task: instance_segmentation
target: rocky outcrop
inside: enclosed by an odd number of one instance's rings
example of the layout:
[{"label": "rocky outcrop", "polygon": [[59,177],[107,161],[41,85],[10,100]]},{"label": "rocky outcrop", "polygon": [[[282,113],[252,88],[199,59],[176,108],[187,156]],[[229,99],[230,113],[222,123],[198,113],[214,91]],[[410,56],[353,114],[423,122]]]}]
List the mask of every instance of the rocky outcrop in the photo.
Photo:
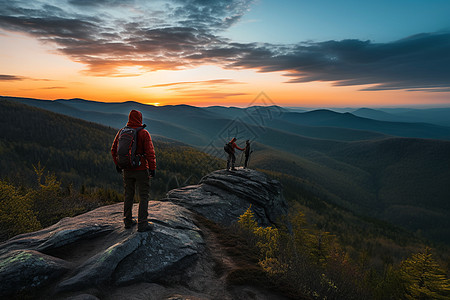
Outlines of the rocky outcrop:
[{"label": "rocky outcrop", "polygon": [[[76,217],[63,219],[54,225],[39,231],[20,235],[0,244],[0,297],[17,297],[33,295],[33,298],[52,298],[95,299],[99,295],[107,299],[137,298],[156,299],[168,299],[174,295],[180,300],[187,296],[200,299],[236,299],[214,270],[216,261],[223,257],[210,232],[205,227],[195,223],[197,213],[217,223],[228,225],[234,222],[251,205],[261,225],[270,225],[286,212],[286,204],[282,196],[279,183],[256,171],[242,170],[231,172],[221,170],[212,173],[203,178],[199,184],[170,191],[164,201],[149,201],[149,219],[155,224],[152,232],[138,233],[135,228],[124,230],[122,220],[122,203],[102,207]],[[251,294],[260,295],[255,299],[266,299],[269,294],[250,290]],[[137,203],[133,209],[133,214],[137,216]],[[139,286],[139,290],[131,289],[132,286]]]},{"label": "rocky outcrop", "polygon": [[[0,296],[8,296],[23,291],[29,291],[40,287],[51,286],[51,293],[71,292],[107,284],[120,285],[138,281],[163,281],[181,272],[195,260],[205,245],[199,229],[193,222],[192,213],[180,206],[167,202],[150,201],[149,208],[154,226],[154,230],[147,233],[138,233],[135,228],[130,230],[123,228],[122,215],[123,203],[105,206],[76,217],[63,219],[56,224],[43,230],[15,237],[0,246],[0,281],[11,279],[15,284],[1,284]],[[137,206],[134,206],[134,215],[137,215]]]},{"label": "rocky outcrop", "polygon": [[236,171],[218,170],[209,174],[203,178],[198,185],[189,186],[173,190],[168,193],[166,198],[161,201],[169,201],[178,204],[198,213],[203,216],[218,223],[225,225],[229,225],[236,221],[248,208],[251,204],[256,219],[261,226],[270,226],[281,221],[281,217],[287,214],[287,205],[285,200],[282,195],[282,191],[280,183],[276,180],[272,180],[262,173],[249,169],[239,169]]}]

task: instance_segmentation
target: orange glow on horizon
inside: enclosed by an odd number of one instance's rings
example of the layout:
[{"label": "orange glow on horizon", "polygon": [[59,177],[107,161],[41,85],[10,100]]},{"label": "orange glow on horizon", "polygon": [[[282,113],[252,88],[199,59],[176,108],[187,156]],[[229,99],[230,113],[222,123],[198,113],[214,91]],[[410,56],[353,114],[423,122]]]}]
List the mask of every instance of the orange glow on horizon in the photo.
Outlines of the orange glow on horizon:
[{"label": "orange glow on horizon", "polygon": [[282,72],[261,73],[256,70],[242,70],[224,69],[219,66],[206,65],[184,70],[161,70],[150,72],[143,72],[139,67],[126,67],[118,68],[124,76],[104,77],[87,75],[85,65],[73,61],[59,53],[52,44],[44,44],[28,36],[9,32],[0,34],[0,44],[9,46],[0,48],[0,55],[3,59],[1,73],[16,76],[14,80],[0,80],[0,96],[24,97],[53,100],[58,99],[82,98],[89,100],[108,102],[136,101],[157,106],[183,104],[199,106],[211,106],[216,105],[245,107],[253,103],[254,99],[263,91],[270,99],[271,104],[282,106],[313,107],[339,107],[400,106],[432,104],[448,106],[448,93],[410,92],[402,90],[384,91],[360,91],[364,86],[335,86],[330,82],[286,83],[287,79]]}]

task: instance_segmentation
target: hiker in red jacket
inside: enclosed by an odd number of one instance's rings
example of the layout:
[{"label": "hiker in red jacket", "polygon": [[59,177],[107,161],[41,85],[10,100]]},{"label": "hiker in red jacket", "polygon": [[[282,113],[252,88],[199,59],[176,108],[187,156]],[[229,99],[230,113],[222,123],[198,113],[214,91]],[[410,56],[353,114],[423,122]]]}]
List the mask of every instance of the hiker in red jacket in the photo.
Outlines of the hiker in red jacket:
[{"label": "hiker in red jacket", "polygon": [[[137,142],[136,155],[140,158],[140,162],[137,166],[123,169],[124,197],[124,220],[125,228],[130,228],[137,224],[132,218],[132,209],[136,186],[138,188],[140,199],[138,213],[138,232],[150,231],[154,225],[148,222],[148,203],[150,187],[150,178],[155,177],[156,161],[154,148],[150,134],[142,123],[142,113],[136,110],[130,110],[127,127],[138,129],[137,136]],[[122,128],[117,134],[111,148],[111,153],[118,172],[122,174],[122,170],[118,165],[118,150],[119,138]]]},{"label": "hiker in red jacket", "polygon": [[231,150],[232,151],[228,152],[227,166],[227,171],[230,170],[230,161],[231,163],[231,170],[236,170],[235,167],[235,163],[236,159],[235,154],[235,149],[240,149],[238,150],[244,151],[244,148],[239,148],[241,147],[237,146],[236,141],[237,139],[234,137],[229,143],[231,146]]}]

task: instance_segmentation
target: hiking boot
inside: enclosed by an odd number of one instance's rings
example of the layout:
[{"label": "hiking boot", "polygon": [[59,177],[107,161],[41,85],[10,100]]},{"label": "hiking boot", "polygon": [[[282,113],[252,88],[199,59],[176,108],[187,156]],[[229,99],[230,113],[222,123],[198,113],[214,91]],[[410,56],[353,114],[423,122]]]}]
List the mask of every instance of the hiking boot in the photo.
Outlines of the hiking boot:
[{"label": "hiking boot", "polygon": [[139,224],[138,229],[137,231],[140,232],[147,232],[152,230],[153,228],[154,227],[152,222],[147,222],[149,223],[144,223],[143,225]]},{"label": "hiking boot", "polygon": [[136,225],[137,225],[137,224],[136,220],[133,220],[129,221],[124,221],[125,227],[124,225],[125,229],[129,229]]}]

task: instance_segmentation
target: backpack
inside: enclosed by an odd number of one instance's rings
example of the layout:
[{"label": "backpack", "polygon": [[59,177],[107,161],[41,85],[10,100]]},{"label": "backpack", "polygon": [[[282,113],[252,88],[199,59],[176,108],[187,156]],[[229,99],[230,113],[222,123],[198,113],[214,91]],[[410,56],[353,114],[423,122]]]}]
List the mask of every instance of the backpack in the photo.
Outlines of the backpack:
[{"label": "backpack", "polygon": [[233,152],[233,148],[231,142],[229,142],[225,144],[224,147],[224,151],[229,154],[232,154]]},{"label": "backpack", "polygon": [[118,140],[117,157],[118,166],[122,169],[129,169],[137,167],[140,165],[140,159],[141,155],[136,155],[137,142],[137,138],[138,132],[145,127],[133,128],[129,127],[125,126],[127,127],[122,128],[119,134]]}]

